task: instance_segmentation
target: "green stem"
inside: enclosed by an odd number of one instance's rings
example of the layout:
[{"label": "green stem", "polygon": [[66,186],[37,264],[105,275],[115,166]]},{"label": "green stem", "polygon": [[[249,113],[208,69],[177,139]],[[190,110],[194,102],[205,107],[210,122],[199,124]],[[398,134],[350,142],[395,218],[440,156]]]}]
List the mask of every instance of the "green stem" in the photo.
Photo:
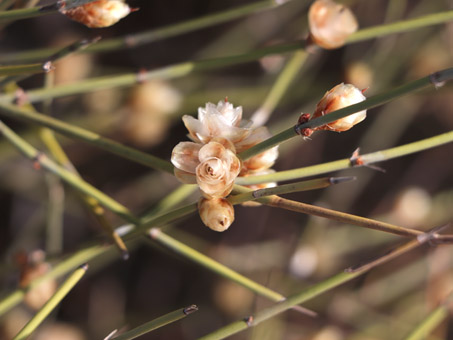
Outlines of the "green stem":
[{"label": "green stem", "polygon": [[[255,190],[251,190],[240,194],[234,195],[228,197],[228,201],[232,204],[238,204],[258,199],[267,196],[275,195],[279,195],[296,192],[312,190],[329,187],[334,184],[348,180],[354,179],[353,177],[345,178],[340,178],[326,177],[317,179],[287,184],[269,188]],[[234,190],[239,190],[236,186]]]},{"label": "green stem", "polygon": [[159,158],[124,145],[110,139],[103,137],[98,134],[53,118],[39,113],[31,112],[30,110],[22,109],[16,106],[0,104],[0,111],[9,117],[23,120],[45,126],[66,136],[78,139],[123,157],[158,170],[164,171],[169,173],[173,173],[173,165],[169,162]]},{"label": "green stem", "polygon": [[[371,267],[364,267],[363,269],[353,272],[343,272],[301,291],[300,293],[290,296],[285,300],[277,304],[263,310],[255,314],[252,318],[248,319],[248,322],[243,320],[234,322],[207,335],[198,339],[201,340],[206,340],[223,339],[258,324],[282,313],[298,305],[308,301],[322,294],[365,273],[371,269]],[[414,248],[410,246],[404,247],[405,251],[397,252],[390,256],[386,257],[380,264],[385,263]],[[407,245],[411,245],[415,242],[413,240],[407,243]]]},{"label": "green stem", "polygon": [[[391,224],[375,220],[330,209],[282,198],[278,196],[267,196],[265,197],[257,198],[256,201],[261,203],[267,205],[300,213],[322,217],[342,223],[350,224],[369,229],[376,230],[393,234],[406,237],[416,237],[425,233],[418,230],[406,228]],[[234,188],[235,192],[248,193],[250,189],[236,185]],[[235,200],[234,196],[230,199]]]},{"label": "green stem", "polygon": [[188,307],[179,309],[148,322],[142,325],[124,333],[118,336],[112,338],[112,340],[129,340],[134,339],[140,336],[159,328],[171,323],[175,322],[197,311],[198,309],[197,305],[193,305]]},{"label": "green stem", "polygon": [[347,39],[347,43],[353,43],[397,33],[401,33],[414,30],[425,27],[435,25],[442,24],[453,20],[453,10],[443,12],[425,15],[417,18],[403,20],[392,23],[362,29],[353,34]]},{"label": "green stem", "polygon": [[[271,8],[276,5],[274,1],[264,1],[254,4],[196,19],[150,31],[143,32],[138,34],[107,40],[100,43],[87,49],[86,52],[103,52],[133,46],[133,47],[167,38],[183,33],[206,27],[252,13],[261,9]],[[441,24],[453,20],[453,11],[436,13],[388,24],[380,25],[357,31],[349,37],[347,43],[352,43],[385,36],[391,34],[395,34],[421,28],[428,26]],[[31,61],[40,59],[56,51],[56,49],[41,49],[36,50],[7,54],[0,57],[1,62],[10,62]],[[304,44],[293,44],[292,51],[303,48]]]},{"label": "green stem", "polygon": [[81,179],[76,175],[70,171],[60,166],[45,155],[41,153],[29,144],[0,121],[0,131],[3,135],[9,141],[27,157],[35,162],[36,166],[41,167],[57,175],[64,181],[78,190],[90,196],[95,198],[102,204],[131,223],[138,224],[139,220],[125,207],[100,191]]},{"label": "green stem", "polygon": [[[268,47],[238,55],[203,60],[192,62],[185,62],[165,67],[147,72],[134,73],[130,73],[113,76],[108,76],[93,78],[75,83],[57,86],[51,89],[44,88],[26,91],[27,99],[31,103],[50,98],[54,98],[112,88],[130,86],[137,83],[154,79],[171,79],[185,76],[190,74],[195,71],[203,71],[254,61],[269,55],[286,53],[300,48],[303,42],[298,41],[296,42],[283,44]],[[11,103],[15,100],[15,95],[6,94],[0,96],[0,103]]]},{"label": "green stem", "polygon": [[[101,38],[97,37],[91,40],[86,39],[73,43],[67,46],[62,49],[58,50],[53,54],[47,57],[43,63],[42,62],[43,72],[46,71],[45,68],[52,69],[52,63],[78,51],[82,50],[91,44],[96,42]],[[22,75],[10,76],[0,80],[0,88],[10,83],[14,82],[18,82],[27,78],[31,74],[24,74]],[[49,88],[48,86],[44,88]]]},{"label": "green stem", "polygon": [[296,130],[307,128],[315,128],[330,123],[339,119],[360,111],[370,109],[384,104],[397,98],[422,89],[431,86],[437,87],[443,85],[445,82],[453,79],[453,68],[449,68],[432,74],[428,76],[403,85],[381,94],[376,95],[356,104],[348,106],[332,112],[328,114],[308,121],[308,122],[291,127],[276,135],[244,151],[238,155],[242,160],[246,160],[291,138],[298,136]]},{"label": "green stem", "polygon": [[222,276],[247,288],[256,293],[273,301],[281,301],[285,299],[284,296],[274,291],[251,280],[223,265],[211,259],[210,257],[206,256],[171,237],[160,230],[156,228],[152,228],[149,234],[151,239],[171,249],[176,252],[206,268]]},{"label": "green stem", "polygon": [[95,0],[67,0],[65,1],[59,1],[49,5],[40,6],[28,8],[9,10],[0,12],[0,22],[7,22],[24,19],[36,17],[58,12],[63,7],[67,9],[75,7],[80,6],[87,3],[97,1]]},{"label": "green stem", "polygon": [[404,339],[406,340],[421,340],[426,339],[426,337],[448,317],[449,313],[449,306],[445,303],[440,305],[433,311],[422,321],[418,324],[414,330]]},{"label": "green stem", "polygon": [[258,110],[252,115],[251,119],[254,126],[258,126],[265,125],[271,114],[273,112],[291,84],[296,77],[303,66],[308,56],[307,52],[303,50],[299,51],[296,51],[287,63],[275,82],[265,100]]},{"label": "green stem", "polygon": [[[339,170],[355,167],[350,158],[339,160],[321,164],[295,169],[277,172],[267,175],[240,177],[236,179],[235,183],[239,185],[248,185],[271,182],[286,181],[323,174]],[[366,154],[360,156],[365,165],[387,160],[411,154],[453,142],[453,130],[436,136],[388,149]]]},{"label": "green stem", "polygon": [[30,290],[48,280],[60,277],[66,274],[78,266],[91,260],[94,258],[106,253],[114,248],[111,246],[102,246],[96,245],[80,250],[68,258],[62,261],[49,272],[46,274],[30,282],[30,284],[26,287],[21,289],[17,289],[5,297],[0,302],[0,316],[4,314],[11,309],[20,303],[24,298],[27,290]]},{"label": "green stem", "polygon": [[27,74],[26,75],[41,73],[48,72],[53,69],[51,62],[47,62],[45,63],[28,64],[20,65],[16,65],[0,66],[0,77],[5,76],[15,76]]},{"label": "green stem", "polygon": [[[217,13],[209,14],[205,16],[151,30],[119,37],[104,40],[97,44],[86,49],[85,52],[90,53],[106,52],[126,48],[131,48],[158,41],[204,28],[213,26],[264,10],[273,8],[281,5],[280,1],[272,0],[265,0],[250,4]],[[56,51],[54,47],[23,52],[7,54],[0,58],[3,62],[14,62],[18,60],[35,60],[43,58]]]},{"label": "green stem", "polygon": [[29,337],[32,333],[45,319],[80,280],[84,275],[88,269],[88,265],[84,265],[75,271],[61,286],[52,296],[46,303],[37,313],[22,329],[14,338],[14,340],[23,340]]}]

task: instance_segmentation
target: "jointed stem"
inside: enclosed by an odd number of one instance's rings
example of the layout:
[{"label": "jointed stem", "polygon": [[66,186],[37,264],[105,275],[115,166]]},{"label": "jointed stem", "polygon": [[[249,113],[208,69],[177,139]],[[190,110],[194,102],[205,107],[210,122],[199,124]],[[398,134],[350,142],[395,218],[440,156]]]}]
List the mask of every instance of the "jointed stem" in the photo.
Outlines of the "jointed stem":
[{"label": "jointed stem", "polygon": [[332,112],[326,115],[310,120],[305,123],[291,127],[259,144],[256,145],[251,148],[246,150],[238,155],[242,160],[246,160],[291,138],[298,136],[297,131],[306,128],[315,128],[330,123],[339,119],[360,111],[370,109],[384,104],[399,97],[406,95],[430,86],[438,87],[443,85],[444,83],[453,79],[453,68],[449,68],[432,74],[426,77],[416,80],[393,89],[387,92],[370,97],[361,102]]},{"label": "jointed stem", "polygon": [[[241,185],[247,185],[279,181],[285,181],[304,178],[350,168],[355,166],[350,158],[339,160],[301,168],[282,171],[266,175],[251,176],[245,177],[240,177],[236,179],[235,183]],[[453,130],[439,135],[388,149],[361,155],[360,157],[365,165],[371,164],[411,154],[453,142]]]}]

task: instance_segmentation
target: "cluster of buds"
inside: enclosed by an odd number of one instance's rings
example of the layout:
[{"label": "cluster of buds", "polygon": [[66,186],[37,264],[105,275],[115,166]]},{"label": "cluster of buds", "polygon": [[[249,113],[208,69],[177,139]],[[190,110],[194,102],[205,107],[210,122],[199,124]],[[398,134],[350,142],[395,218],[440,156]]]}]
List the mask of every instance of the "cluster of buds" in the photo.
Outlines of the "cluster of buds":
[{"label": "cluster of buds", "polygon": [[99,28],[111,26],[136,9],[131,9],[123,0],[99,0],[93,2],[87,3],[83,5],[68,9],[64,7],[60,8],[60,12],[72,20],[79,22],[91,28]]},{"label": "cluster of buds", "polygon": [[300,129],[299,125],[307,122],[311,119],[318,118],[345,107],[364,101],[366,98],[363,94],[364,90],[360,90],[353,85],[341,83],[325,93],[325,94],[317,105],[315,111],[311,117],[309,114],[302,114],[299,118],[296,131],[304,137],[308,137],[312,134],[314,130],[324,130],[340,132],[346,131],[362,121],[366,118],[366,110],[355,113],[321,126],[312,129],[310,128],[304,128]]},{"label": "cluster of buds", "polygon": [[193,142],[181,142],[175,146],[172,152],[171,161],[175,167],[174,174],[182,183],[199,185],[202,196],[198,204],[200,216],[204,224],[215,231],[224,231],[230,226],[234,219],[234,211],[233,207],[226,198],[232,191],[235,179],[239,176],[245,176],[267,172],[278,156],[278,151],[276,147],[255,156],[243,162],[238,158],[237,154],[269,138],[271,134],[265,126],[253,128],[251,121],[242,120],[242,107],[235,107],[226,100],[217,104],[207,103],[205,107],[198,110],[198,119],[187,115],[183,116],[183,121],[189,132],[189,137]]},{"label": "cluster of buds", "polygon": [[308,17],[310,34],[311,40],[319,46],[326,49],[334,49],[343,46],[347,38],[358,29],[358,23],[353,13],[348,8],[341,4],[338,4],[331,0],[317,0],[310,6]]}]

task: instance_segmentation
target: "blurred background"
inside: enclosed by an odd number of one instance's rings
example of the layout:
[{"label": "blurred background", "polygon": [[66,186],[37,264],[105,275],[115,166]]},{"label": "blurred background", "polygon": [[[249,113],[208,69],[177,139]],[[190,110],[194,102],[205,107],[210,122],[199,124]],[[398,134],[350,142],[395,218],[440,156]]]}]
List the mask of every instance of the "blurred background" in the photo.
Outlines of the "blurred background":
[{"label": "blurred background", "polygon": [[[129,329],[179,308],[196,303],[200,311],[185,319],[144,336],[140,339],[194,339],[229,323],[245,317],[273,303],[145,239],[133,244],[130,259],[124,262],[114,250],[92,261],[88,273],[32,338],[68,340],[102,339],[115,329]],[[215,233],[203,225],[197,214],[165,227],[168,234],[250,278],[286,296],[382,253],[401,243],[399,237],[263,206],[259,207],[236,207],[235,223],[224,233]],[[185,114],[197,115],[197,108],[226,98],[236,106],[242,106],[247,119],[260,107],[291,54],[281,54],[242,64],[193,74],[172,80],[155,80],[125,88],[117,88],[55,99],[51,104],[50,115],[168,160],[177,142],[189,140],[180,117]],[[320,315],[314,319],[292,310],[231,338],[238,339],[401,339],[453,289],[452,248],[424,246],[306,304]],[[92,243],[110,242],[73,190],[48,173],[34,169],[33,163],[20,155],[6,140],[0,139],[0,291],[3,297],[34,276],[45,272],[60,259]],[[312,52],[284,95],[267,125],[274,134],[295,124],[301,112],[311,113],[325,92],[342,81],[365,89],[368,97],[453,65],[453,25],[444,24],[350,45],[337,50]],[[453,198],[453,145],[445,146],[381,163],[385,173],[364,167],[333,174],[337,176],[358,176],[356,181],[320,190],[287,195],[291,199],[413,228],[425,229],[451,222]],[[55,62],[55,85],[67,84],[93,77],[154,69],[181,62],[238,54],[269,45],[306,38],[308,1],[294,0],[284,5],[219,25],[129,49],[92,54],[80,53]],[[275,170],[298,168],[350,157],[358,146],[363,154],[434,136],[453,129],[453,87],[448,83],[444,88],[421,91],[368,111],[368,118],[347,133],[318,132],[309,141],[297,137],[281,145]],[[252,1],[169,0],[165,1],[128,0],[129,6],[141,8],[110,28],[88,29],[58,13],[6,24],[0,32],[0,59],[10,53],[46,47],[63,47],[75,41],[98,36],[107,39],[153,29],[252,3]],[[67,154],[83,178],[139,215],[149,210],[179,185],[176,179],[82,143],[58,136]],[[357,17],[361,28],[453,9],[452,0],[351,1],[347,2]],[[10,339],[33,314],[57,283],[51,282],[41,291],[1,317],[1,338]],[[5,118],[7,124],[36,147],[43,150],[37,127]],[[25,90],[44,86],[44,75],[36,75],[18,84]],[[430,339],[453,339],[452,326],[446,323]],[[117,227],[125,222],[108,213],[110,222]],[[49,109],[39,103],[34,106],[39,112]],[[197,192],[184,203],[197,201]]]}]

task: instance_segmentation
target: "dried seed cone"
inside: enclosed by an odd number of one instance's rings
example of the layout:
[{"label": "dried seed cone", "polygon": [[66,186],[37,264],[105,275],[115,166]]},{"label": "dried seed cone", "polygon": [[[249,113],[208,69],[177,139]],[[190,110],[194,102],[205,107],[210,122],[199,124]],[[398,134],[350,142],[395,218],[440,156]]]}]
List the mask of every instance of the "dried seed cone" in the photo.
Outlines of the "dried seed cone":
[{"label": "dried seed cone", "polygon": [[[366,99],[361,90],[360,90],[353,85],[341,83],[333,88],[325,94],[318,104],[312,118],[320,117],[345,107],[361,102]],[[365,119],[366,117],[366,110],[363,110],[317,128],[319,130],[326,130],[340,132],[348,130]]]},{"label": "dried seed cone", "polygon": [[222,232],[228,229],[234,220],[234,208],[231,203],[227,200],[222,198],[217,198],[209,199],[201,198],[199,201],[198,206],[200,217],[205,225],[211,229],[218,232]]},{"label": "dried seed cone", "polygon": [[308,16],[310,35],[312,40],[321,47],[327,49],[334,49],[343,46],[347,38],[358,29],[358,23],[353,13],[346,7],[344,5],[338,4],[330,0],[317,0],[311,5]]},{"label": "dried seed cone", "polygon": [[91,28],[99,28],[111,26],[126,16],[131,12],[131,8],[127,4],[120,0],[101,0],[66,10],[65,8],[61,9],[61,13],[62,13],[72,20],[79,22]]}]

